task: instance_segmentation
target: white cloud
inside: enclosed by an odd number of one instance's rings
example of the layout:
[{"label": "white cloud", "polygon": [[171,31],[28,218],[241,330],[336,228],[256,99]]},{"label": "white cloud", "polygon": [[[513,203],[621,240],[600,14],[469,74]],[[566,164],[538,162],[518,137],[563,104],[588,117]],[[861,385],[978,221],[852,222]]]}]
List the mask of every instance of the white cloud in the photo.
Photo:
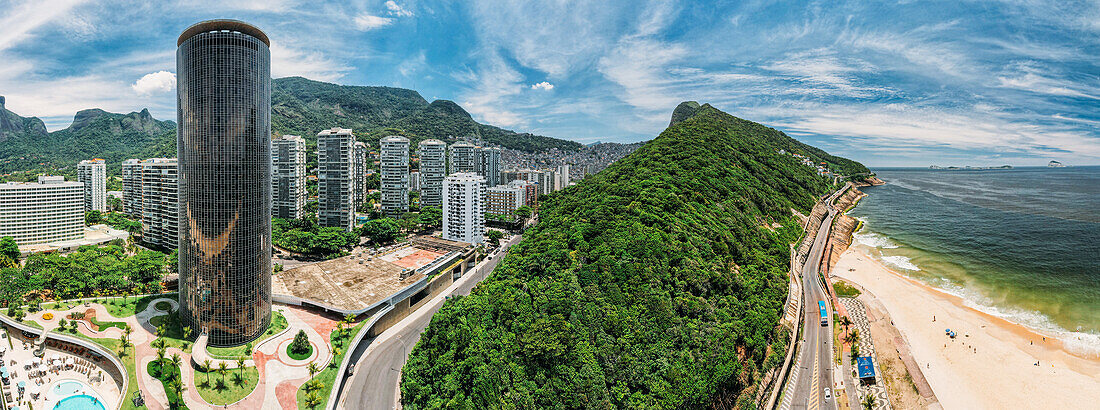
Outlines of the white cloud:
[{"label": "white cloud", "polygon": [[394,1],[393,0],[389,0],[385,2],[386,9],[387,8],[390,15],[398,17],[408,17],[413,15],[413,13],[403,8]]},{"label": "white cloud", "polygon": [[545,81],[534,84],[533,84],[529,87],[532,89],[539,90],[537,89],[546,90],[552,90],[554,87],[554,85],[548,82]]},{"label": "white cloud", "polygon": [[301,76],[315,80],[326,81],[334,81],[342,77],[354,68],[332,59],[317,51],[308,51],[284,46],[273,40],[271,48],[271,59],[272,77],[277,78],[291,76]]},{"label": "white cloud", "polygon": [[392,24],[394,18],[382,17],[364,13],[354,18],[354,25],[360,30],[367,31],[383,27]]},{"label": "white cloud", "polygon": [[1052,78],[1042,75],[1045,70],[1033,63],[1019,63],[1014,65],[1014,72],[1009,74],[998,77],[1000,87],[1017,89],[1040,94],[1096,99],[1100,99],[1096,93],[1100,90],[1068,80],[1063,80]]},{"label": "white cloud", "polygon": [[483,58],[477,73],[467,73],[456,76],[461,81],[472,82],[470,89],[463,94],[462,106],[468,111],[484,121],[494,125],[505,126],[513,126],[525,123],[523,116],[510,109],[510,98],[520,94],[523,88],[522,75],[510,66],[497,54],[491,54],[487,58]]},{"label": "white cloud", "polygon": [[0,42],[0,51],[12,47],[29,36],[31,32],[39,27],[67,14],[74,7],[86,0],[64,0],[43,2],[31,0],[24,3],[20,7],[8,8],[11,12],[0,19]]},{"label": "white cloud", "polygon": [[176,85],[176,74],[166,71],[159,71],[152,73],[146,74],[131,85],[133,90],[142,95],[147,95],[159,93],[169,92],[174,90]]}]

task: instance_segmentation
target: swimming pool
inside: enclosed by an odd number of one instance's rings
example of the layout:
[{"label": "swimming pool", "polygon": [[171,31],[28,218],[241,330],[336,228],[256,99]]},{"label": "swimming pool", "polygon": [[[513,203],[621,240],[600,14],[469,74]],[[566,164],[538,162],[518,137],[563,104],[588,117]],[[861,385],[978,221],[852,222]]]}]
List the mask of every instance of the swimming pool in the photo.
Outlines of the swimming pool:
[{"label": "swimming pool", "polygon": [[95,397],[84,394],[80,395],[74,395],[64,399],[59,402],[54,406],[54,410],[105,410],[105,405]]},{"label": "swimming pool", "polygon": [[87,388],[84,383],[76,380],[62,380],[51,388],[51,393],[56,396],[54,397],[63,398],[81,393],[87,390]]}]

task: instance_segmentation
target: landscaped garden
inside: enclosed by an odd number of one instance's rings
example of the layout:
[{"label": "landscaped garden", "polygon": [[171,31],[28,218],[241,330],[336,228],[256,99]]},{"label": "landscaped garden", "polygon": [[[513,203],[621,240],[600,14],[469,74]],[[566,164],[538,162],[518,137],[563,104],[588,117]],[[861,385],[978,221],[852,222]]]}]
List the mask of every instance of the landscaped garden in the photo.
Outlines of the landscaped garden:
[{"label": "landscaped garden", "polygon": [[174,354],[170,357],[163,357],[164,352],[158,352],[158,359],[149,363],[147,367],[147,371],[149,375],[161,381],[169,402],[169,407],[177,409],[183,409],[187,408],[183,398],[183,394],[186,388],[182,380],[180,366],[183,364],[182,359],[178,354]]},{"label": "landscaped garden", "polygon": [[259,378],[258,370],[254,367],[244,367],[244,359],[237,359],[237,369],[230,369],[225,362],[221,362],[221,366],[213,366],[208,362],[200,364],[194,375],[194,382],[201,397],[207,402],[214,405],[224,405],[234,403],[248,396],[256,388]]},{"label": "landscaped garden", "polygon": [[207,347],[207,351],[210,356],[223,359],[234,359],[238,357],[250,358],[253,350],[254,345],[258,345],[267,339],[278,334],[288,327],[288,323],[284,315],[277,311],[273,311],[270,325],[267,331],[253,343],[248,343],[244,345],[228,347]]},{"label": "landscaped garden", "polygon": [[352,337],[360,332],[368,321],[364,320],[352,327],[348,328],[352,318],[345,318],[330,335],[333,356],[332,360],[328,365],[311,363],[309,368],[311,379],[302,385],[296,395],[298,409],[310,409],[323,408],[327,403],[332,387],[335,382],[337,371],[346,354],[346,347]]},{"label": "landscaped garden", "polygon": [[292,343],[287,346],[287,353],[290,358],[296,360],[304,360],[309,358],[313,351],[313,346],[309,343],[308,338],[304,330],[299,330],[292,342]]}]

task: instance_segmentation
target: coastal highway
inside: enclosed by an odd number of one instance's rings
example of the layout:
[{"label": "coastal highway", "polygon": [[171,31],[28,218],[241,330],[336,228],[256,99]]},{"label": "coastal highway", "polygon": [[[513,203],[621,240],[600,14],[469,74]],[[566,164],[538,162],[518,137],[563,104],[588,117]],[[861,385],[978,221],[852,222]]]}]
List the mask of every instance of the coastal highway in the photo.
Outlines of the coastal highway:
[{"label": "coastal highway", "polygon": [[506,242],[502,243],[499,251],[492,254],[492,259],[486,260],[474,271],[464,275],[425,305],[380,335],[370,343],[365,352],[355,363],[354,372],[343,393],[339,408],[350,409],[370,409],[387,410],[396,408],[399,397],[400,372],[410,351],[417,342],[433,316],[441,308],[446,296],[457,295],[468,295],[474,287],[490,273],[505,255],[510,247],[520,240],[521,235],[515,235]]},{"label": "coastal highway", "polygon": [[[791,373],[794,378],[789,380],[784,398],[780,405],[781,409],[798,409],[819,410],[836,408],[835,397],[826,399],[824,393],[825,388],[833,389],[832,366],[832,308],[819,278],[819,273],[822,256],[827,244],[832,221],[838,211],[832,206],[836,198],[846,190],[846,188],[835,192],[826,199],[827,214],[823,219],[801,272],[804,305],[802,335],[797,360]],[[826,326],[821,326],[818,301],[824,301],[827,307],[829,320]]]}]

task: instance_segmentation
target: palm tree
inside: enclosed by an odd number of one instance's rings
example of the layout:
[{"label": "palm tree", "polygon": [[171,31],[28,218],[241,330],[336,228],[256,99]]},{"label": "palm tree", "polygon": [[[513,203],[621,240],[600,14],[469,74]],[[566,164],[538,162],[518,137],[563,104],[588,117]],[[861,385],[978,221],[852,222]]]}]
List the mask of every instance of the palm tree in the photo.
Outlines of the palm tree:
[{"label": "palm tree", "polygon": [[224,382],[226,371],[228,367],[226,363],[227,362],[221,361],[218,364],[218,371],[219,373],[222,377],[222,381]]},{"label": "palm tree", "polygon": [[307,395],[305,400],[305,404],[310,408],[314,408],[321,403],[321,401],[317,394],[312,392]]},{"label": "palm tree", "polygon": [[245,360],[243,357],[239,357],[236,359],[236,363],[239,370],[239,374],[243,374],[243,370],[245,362]]},{"label": "palm tree", "polygon": [[862,407],[867,410],[872,410],[877,403],[875,396],[869,394],[864,396],[861,402]]},{"label": "palm tree", "polygon": [[204,361],[202,365],[203,369],[203,372],[206,373],[206,380],[208,386],[209,384],[209,374],[211,371],[211,360],[208,359],[204,360]]},{"label": "palm tree", "polygon": [[308,373],[309,372],[311,380],[315,375],[315,374],[319,372],[320,370],[317,364],[313,361],[312,361],[308,364],[307,369]]},{"label": "palm tree", "polygon": [[125,337],[126,344],[128,345],[130,336],[132,334],[133,330],[130,326],[129,324],[126,324],[123,330],[123,333]]},{"label": "palm tree", "polygon": [[174,353],[171,357],[171,363],[176,366],[177,366],[177,368],[182,365],[182,360],[179,354],[178,353]]},{"label": "palm tree", "polygon": [[853,324],[853,323],[848,316],[842,316],[840,320],[840,324],[844,329],[846,333],[847,331],[849,326]]},{"label": "palm tree", "polygon": [[160,347],[157,351],[158,360],[158,364],[163,365],[163,361],[165,357],[166,353],[166,351],[164,347]]}]

